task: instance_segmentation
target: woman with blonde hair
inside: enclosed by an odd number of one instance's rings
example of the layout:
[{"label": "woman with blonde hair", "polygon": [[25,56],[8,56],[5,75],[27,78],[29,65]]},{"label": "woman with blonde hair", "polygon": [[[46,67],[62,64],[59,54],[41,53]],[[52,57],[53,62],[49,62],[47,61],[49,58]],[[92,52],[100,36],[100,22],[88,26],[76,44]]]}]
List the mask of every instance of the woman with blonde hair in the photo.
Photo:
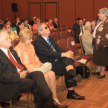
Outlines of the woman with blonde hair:
[{"label": "woman with blonde hair", "polygon": [[[20,41],[18,45],[15,47],[15,49],[17,53],[20,58],[21,62],[25,65],[28,71],[31,72],[33,71],[33,68],[39,68],[43,65],[35,53],[35,51],[33,45],[31,44],[33,33],[31,30],[27,29],[24,29],[20,31],[19,36]],[[56,88],[55,73],[52,71],[50,70],[46,72],[45,71],[44,76],[45,78],[47,83],[53,94],[53,96],[52,94],[54,100],[55,100],[59,107],[57,108],[64,108],[68,107],[66,105],[64,106],[59,103],[56,92]]]}]

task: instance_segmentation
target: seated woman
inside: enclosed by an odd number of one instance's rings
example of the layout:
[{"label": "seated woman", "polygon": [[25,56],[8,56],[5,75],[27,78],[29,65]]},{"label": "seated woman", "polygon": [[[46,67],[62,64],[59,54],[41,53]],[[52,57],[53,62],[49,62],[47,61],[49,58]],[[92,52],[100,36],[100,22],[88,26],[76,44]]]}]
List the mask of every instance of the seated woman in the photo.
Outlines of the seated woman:
[{"label": "seated woman", "polygon": [[12,40],[12,43],[15,39],[19,38],[17,34],[15,33],[17,32],[12,31],[11,25],[7,24],[4,25],[6,31],[7,31]]},{"label": "seated woman", "polygon": [[18,22],[16,31],[18,36],[19,36],[19,32],[23,29],[25,28],[24,23],[22,20],[19,22]]},{"label": "seated woman", "polygon": [[52,23],[52,19],[49,19],[48,21],[48,25],[49,29],[52,29],[50,30],[54,29],[54,25]]},{"label": "seated woman", "polygon": [[[33,33],[31,30],[28,29],[24,29],[20,31],[19,36],[20,41],[19,43],[15,48],[16,52],[17,52],[19,57],[20,57],[21,62],[26,66],[28,71],[31,72],[33,71],[33,68],[38,68],[42,66],[43,65],[35,53],[35,51],[33,45],[31,44]],[[53,94],[53,98],[60,106],[60,104],[57,98],[56,92],[56,88],[55,73],[52,71],[50,70],[46,72],[45,71],[44,75],[47,83]]]},{"label": "seated woman", "polygon": [[33,31],[36,36],[37,32],[37,27],[40,23],[40,19],[38,18],[34,21],[33,30]]}]

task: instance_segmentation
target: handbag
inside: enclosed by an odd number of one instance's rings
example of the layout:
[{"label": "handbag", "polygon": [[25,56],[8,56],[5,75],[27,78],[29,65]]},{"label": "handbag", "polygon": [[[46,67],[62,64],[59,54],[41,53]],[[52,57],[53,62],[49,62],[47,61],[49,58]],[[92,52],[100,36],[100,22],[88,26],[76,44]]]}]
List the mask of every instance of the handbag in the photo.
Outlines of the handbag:
[{"label": "handbag", "polygon": [[[83,71],[83,66],[79,66],[77,67],[76,68],[76,74],[80,74],[82,77],[83,78],[84,78],[83,74],[84,70]],[[84,64],[85,72],[85,78],[89,78],[90,74],[90,72],[89,68],[85,65]]]}]

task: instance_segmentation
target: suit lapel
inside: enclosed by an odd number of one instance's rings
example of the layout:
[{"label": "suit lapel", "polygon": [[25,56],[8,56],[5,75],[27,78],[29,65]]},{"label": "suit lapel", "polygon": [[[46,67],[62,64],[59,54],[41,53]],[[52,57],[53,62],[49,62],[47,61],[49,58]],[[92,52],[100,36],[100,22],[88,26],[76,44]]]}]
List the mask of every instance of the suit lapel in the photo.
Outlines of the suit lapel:
[{"label": "suit lapel", "polygon": [[12,54],[16,61],[16,62],[20,64],[19,60],[17,59],[18,57],[16,55],[15,51],[10,49],[10,51]]},{"label": "suit lapel", "polygon": [[8,59],[6,60],[11,63],[13,66],[13,64],[4,52],[0,49],[0,54],[4,59]]},{"label": "suit lapel", "polygon": [[[45,45],[50,49],[51,49],[49,45],[44,38],[41,37],[43,36],[39,36],[41,40],[43,40],[44,45]],[[52,43],[50,39],[51,45]]]}]

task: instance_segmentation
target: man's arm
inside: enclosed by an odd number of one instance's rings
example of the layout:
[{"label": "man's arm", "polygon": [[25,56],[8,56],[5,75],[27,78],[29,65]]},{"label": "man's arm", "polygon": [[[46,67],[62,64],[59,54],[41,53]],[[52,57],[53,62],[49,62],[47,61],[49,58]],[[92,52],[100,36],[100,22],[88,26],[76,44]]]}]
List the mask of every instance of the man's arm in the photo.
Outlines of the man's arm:
[{"label": "man's arm", "polygon": [[[56,58],[54,59],[63,57],[72,58],[73,58],[73,54],[74,55],[72,51],[67,51],[67,52],[63,49],[60,48],[55,41],[53,42],[54,46],[54,48],[57,48],[55,50],[58,52],[53,51],[46,47],[43,43],[38,40],[35,40],[34,45],[35,51],[41,53],[41,54],[46,56]],[[54,45],[54,43],[55,43],[55,44]]]},{"label": "man's arm", "polygon": [[0,62],[0,82],[5,83],[19,82],[20,82],[20,75],[17,73],[16,72],[14,73],[9,72],[8,74],[5,72],[7,68],[8,63],[7,65],[5,65],[1,62],[3,61],[1,59]]},{"label": "man's arm", "polygon": [[61,56],[61,52],[56,52],[48,48],[46,47],[48,46],[46,46],[41,42],[37,40],[34,42],[34,45],[35,51],[41,53],[41,54],[49,57],[60,58]]}]

